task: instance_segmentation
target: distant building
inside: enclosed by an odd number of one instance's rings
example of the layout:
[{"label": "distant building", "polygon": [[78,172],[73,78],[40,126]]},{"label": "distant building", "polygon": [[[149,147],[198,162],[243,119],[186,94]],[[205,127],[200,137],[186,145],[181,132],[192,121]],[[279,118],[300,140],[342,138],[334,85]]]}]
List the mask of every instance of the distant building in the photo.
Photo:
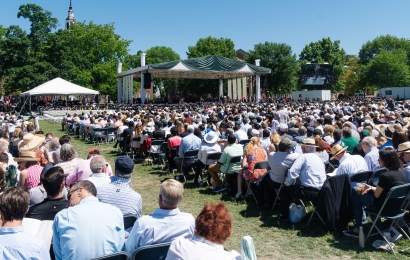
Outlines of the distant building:
[{"label": "distant building", "polygon": [[239,50],[236,50],[236,59],[240,61],[243,61],[244,63],[245,59],[246,55],[247,55],[249,54],[245,51],[241,49],[237,49]]},{"label": "distant building", "polygon": [[68,29],[69,29],[70,26],[76,22],[76,19],[74,17],[74,12],[72,8],[72,1],[70,0],[70,4],[68,14],[68,16],[65,21],[65,28]]}]

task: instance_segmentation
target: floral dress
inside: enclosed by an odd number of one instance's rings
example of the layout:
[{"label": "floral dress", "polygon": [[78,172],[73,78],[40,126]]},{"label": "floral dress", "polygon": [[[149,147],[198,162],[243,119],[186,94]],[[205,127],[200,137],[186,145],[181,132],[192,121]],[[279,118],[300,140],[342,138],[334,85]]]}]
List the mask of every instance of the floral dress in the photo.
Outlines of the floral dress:
[{"label": "floral dress", "polygon": [[254,167],[257,162],[266,161],[268,160],[266,152],[263,148],[259,147],[256,146],[249,150],[247,154],[247,161],[248,165],[247,169],[243,169],[243,176],[245,180],[252,180],[256,181],[262,176],[266,173],[267,169],[258,169],[254,171]]}]

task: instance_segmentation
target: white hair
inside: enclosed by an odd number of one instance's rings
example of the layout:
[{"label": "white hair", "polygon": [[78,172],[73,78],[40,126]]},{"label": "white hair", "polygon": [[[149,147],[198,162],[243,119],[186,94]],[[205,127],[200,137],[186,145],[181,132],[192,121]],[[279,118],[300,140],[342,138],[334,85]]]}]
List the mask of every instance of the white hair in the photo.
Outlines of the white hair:
[{"label": "white hair", "polygon": [[376,139],[370,136],[368,136],[364,138],[363,137],[362,144],[365,144],[371,148],[373,147],[377,147],[377,143]]}]

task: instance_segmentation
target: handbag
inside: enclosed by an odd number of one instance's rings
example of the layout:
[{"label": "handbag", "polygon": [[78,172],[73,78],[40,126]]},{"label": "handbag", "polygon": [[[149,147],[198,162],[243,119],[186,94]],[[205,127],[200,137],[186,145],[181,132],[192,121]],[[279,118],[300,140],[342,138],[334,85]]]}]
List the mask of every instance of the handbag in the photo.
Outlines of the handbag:
[{"label": "handbag", "polygon": [[297,223],[301,221],[306,215],[306,210],[304,205],[297,205],[294,203],[292,203],[289,208],[289,218],[291,223]]}]

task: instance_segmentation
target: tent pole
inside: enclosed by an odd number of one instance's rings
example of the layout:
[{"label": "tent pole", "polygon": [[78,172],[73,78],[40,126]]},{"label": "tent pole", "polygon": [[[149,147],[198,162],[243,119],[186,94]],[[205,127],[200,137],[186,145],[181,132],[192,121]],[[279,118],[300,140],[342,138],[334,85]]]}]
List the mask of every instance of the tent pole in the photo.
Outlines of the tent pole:
[{"label": "tent pole", "polygon": [[68,96],[67,94],[65,98],[66,100],[66,108],[67,106],[67,100]]},{"label": "tent pole", "polygon": [[31,95],[29,95],[29,108],[31,114]]}]

